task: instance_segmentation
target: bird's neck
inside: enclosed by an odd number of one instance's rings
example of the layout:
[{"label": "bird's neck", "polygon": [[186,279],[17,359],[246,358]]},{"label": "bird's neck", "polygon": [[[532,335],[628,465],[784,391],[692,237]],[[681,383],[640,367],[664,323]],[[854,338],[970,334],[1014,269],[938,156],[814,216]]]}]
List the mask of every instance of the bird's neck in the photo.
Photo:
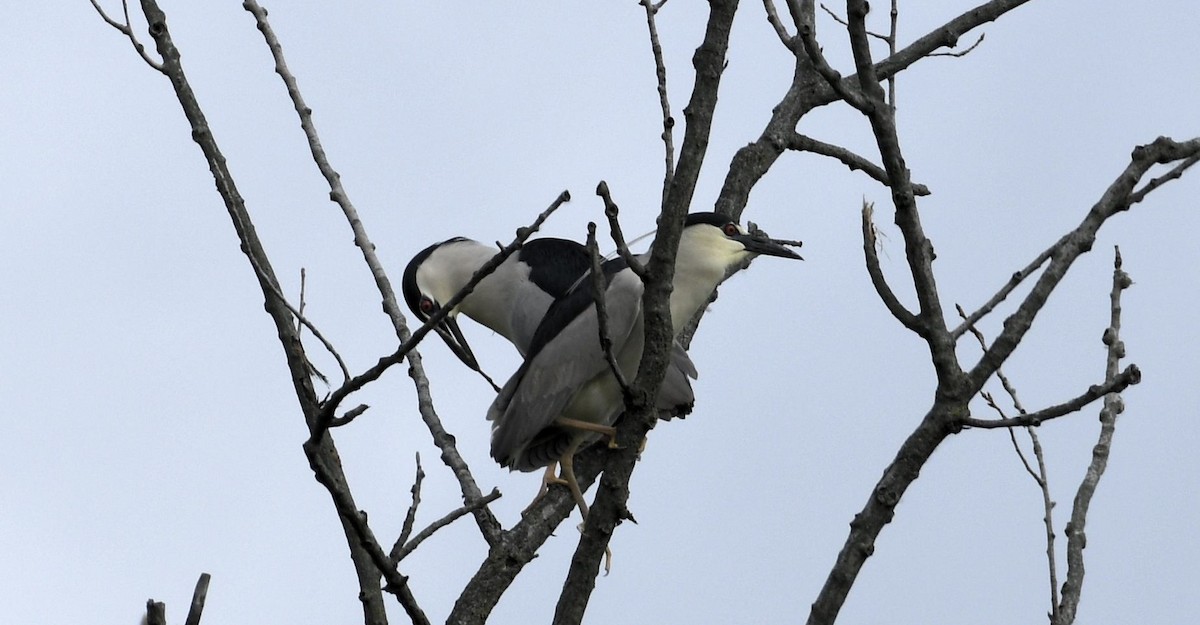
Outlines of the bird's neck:
[{"label": "bird's neck", "polygon": [[701,308],[706,306],[716,288],[724,277],[726,269],[725,263],[709,254],[699,253],[691,247],[681,245],[677,257],[673,287],[670,303],[673,331],[676,336]]}]

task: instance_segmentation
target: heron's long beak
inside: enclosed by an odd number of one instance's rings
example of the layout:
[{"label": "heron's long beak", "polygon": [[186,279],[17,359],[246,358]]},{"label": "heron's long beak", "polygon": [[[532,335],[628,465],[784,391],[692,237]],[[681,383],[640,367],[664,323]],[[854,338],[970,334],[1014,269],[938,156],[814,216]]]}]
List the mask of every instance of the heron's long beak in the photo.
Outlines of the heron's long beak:
[{"label": "heron's long beak", "polygon": [[453,315],[448,315],[434,328],[455,355],[465,364],[473,370],[482,371],[469,345],[461,332],[456,320]]},{"label": "heron's long beak", "polygon": [[803,260],[801,256],[792,251],[790,248],[775,240],[766,238],[756,237],[748,234],[730,237],[742,243],[746,250],[756,254]]}]

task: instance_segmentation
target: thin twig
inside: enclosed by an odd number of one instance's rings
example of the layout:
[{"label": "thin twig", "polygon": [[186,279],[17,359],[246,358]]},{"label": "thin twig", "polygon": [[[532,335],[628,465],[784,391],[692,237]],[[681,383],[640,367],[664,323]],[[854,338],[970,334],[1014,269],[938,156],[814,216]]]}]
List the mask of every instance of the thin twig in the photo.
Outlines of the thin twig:
[{"label": "thin twig", "polygon": [[933,52],[927,55],[930,57],[950,57],[957,58],[962,57],[970,53],[984,41],[986,33],[981,33],[978,39],[970,46],[964,50],[953,52]]},{"label": "thin twig", "polygon": [[[293,316],[300,326],[307,327],[333,357],[337,363],[343,375],[343,383],[350,378],[350,373],[344,361],[332,344],[311,321],[304,316],[302,310],[292,305],[284,295],[276,282],[269,279],[264,270],[254,258],[250,257],[251,264],[277,299]],[[316,368],[312,363],[308,362],[309,367],[323,382],[328,383],[327,379]],[[303,305],[303,285],[301,291],[301,308]],[[300,338],[299,332],[296,340]]]},{"label": "thin twig", "polygon": [[920,336],[924,331],[916,315],[907,309],[898,299],[888,284],[882,271],[876,247],[877,245],[876,230],[873,220],[873,205],[864,201],[862,211],[862,223],[863,245],[866,266],[873,285],[878,295],[892,315],[906,327]]},{"label": "thin twig", "polygon": [[1059,607],[1056,555],[1055,546],[1056,536],[1053,519],[1053,509],[1056,505],[1051,496],[1048,481],[1048,474],[1044,455],[1039,438],[1034,428],[1026,426],[1025,430],[1029,435],[1038,467],[1038,473],[1037,480],[1042,494],[1044,514],[1043,521],[1046,534],[1046,549],[1051,601],[1051,623],[1057,619]]},{"label": "thin twig", "polygon": [[661,46],[656,25],[655,16],[666,0],[656,4],[650,0],[641,0],[640,4],[645,8],[651,46],[656,68],[657,88],[660,105],[662,110],[663,130],[661,137],[664,143],[665,151],[665,174],[661,201],[665,202],[674,173],[674,151],[673,136],[674,120],[668,98],[666,69]]},{"label": "thin twig", "polygon": [[137,39],[132,29],[128,9],[128,0],[122,0],[122,8],[125,20],[124,24],[118,22],[109,17],[99,5],[97,0],[90,0],[92,5],[106,23],[114,28],[123,34],[129,39],[135,50],[144,61],[153,69],[165,75],[167,73],[162,63],[151,58],[143,45]]},{"label": "thin twig", "polygon": [[421,488],[425,475],[421,464],[419,451],[416,456],[416,465],[414,482],[410,490],[411,494],[411,502],[402,525],[402,529],[389,555],[393,561],[397,561],[396,552],[409,538],[414,528],[417,511],[421,500]]},{"label": "thin twig", "polygon": [[[888,37],[886,39],[889,51],[889,57],[895,54],[897,49],[898,12],[898,0],[891,0],[890,17],[890,28]],[[894,114],[896,110],[896,75],[887,77],[888,85],[888,97],[887,101]]]},{"label": "thin twig", "polygon": [[1140,383],[1141,373],[1137,365],[1129,365],[1124,371],[1100,384],[1089,387],[1087,391],[1066,402],[1037,411],[1005,419],[989,420],[966,417],[962,419],[963,426],[985,429],[1019,426],[1038,426],[1047,421],[1076,412],[1088,404],[1109,394],[1120,393],[1128,387]]},{"label": "thin twig", "polygon": [[594,300],[594,304],[597,315],[599,343],[609,367],[622,391],[623,397],[628,397],[630,392],[629,385],[618,364],[612,350],[613,345],[608,330],[608,318],[606,304],[607,282],[604,275],[596,237],[596,226],[594,222],[588,223],[587,247],[591,261],[590,282]]},{"label": "thin twig", "polygon": [[965,332],[973,328],[976,323],[1003,302],[1012,291],[1041,266],[1063,245],[1067,242],[1067,238],[1063,237],[1057,242],[1042,252],[1024,268],[1011,275],[1007,283],[983,305],[977,310],[964,318],[961,324],[951,331],[951,336],[956,340]]},{"label": "thin twig", "polygon": [[[1081,595],[1085,571],[1083,552],[1087,542],[1085,528],[1089,506],[1106,467],[1111,450],[1117,417],[1125,410],[1123,401],[1116,391],[1105,397],[1103,408],[1100,413],[1101,428],[1097,443],[1093,448],[1091,461],[1074,499],[1070,520],[1065,531],[1067,539],[1067,576],[1062,588],[1062,597],[1056,620],[1053,625],[1069,625],[1074,622]],[[1125,355],[1124,343],[1120,339],[1122,291],[1134,284],[1122,267],[1122,259],[1119,248],[1115,248],[1112,287],[1110,294],[1110,324],[1103,336],[1103,341],[1107,348],[1106,376],[1109,381],[1117,380],[1124,374],[1118,374],[1119,362]]]},{"label": "thin twig", "polygon": [[349,525],[353,536],[357,538],[357,546],[366,553],[378,572],[374,577],[376,584],[381,574],[385,581],[384,590],[394,595],[414,624],[429,625],[430,621],[418,604],[408,584],[408,578],[398,571],[396,564],[383,549],[367,521],[366,514],[357,508],[342,478],[333,472],[329,464],[334,461],[320,453],[320,448],[332,444],[329,438],[316,441],[305,441],[303,447],[315,477],[326,488],[342,520]]},{"label": "thin twig", "polygon": [[[829,8],[823,3],[818,6],[823,10],[838,23],[843,26],[849,27],[849,23]],[[866,31],[869,36],[873,37],[885,42],[890,42],[889,36],[876,33],[870,31]]]},{"label": "thin twig", "polygon": [[[1055,544],[1056,537],[1053,520],[1053,509],[1056,505],[1051,496],[1044,454],[1035,428],[1027,426],[1023,429],[1029,436],[1037,466],[1036,470],[1032,467],[1017,440],[1014,428],[1008,428],[1011,442],[1024,468],[1038,486],[1042,497],[1043,509],[1043,521],[1046,537],[1046,549],[1051,602],[1051,622],[1056,621],[1058,610],[1058,589]],[[997,369],[997,375],[1019,414],[1028,414],[1020,401],[1015,388],[1001,369]],[[986,350],[987,342],[981,331],[972,326],[968,329],[977,340],[981,349]],[[990,406],[994,408],[1003,420],[1008,417],[995,402],[989,393],[980,393]],[[955,305],[959,316],[965,320],[967,316],[961,305]]]},{"label": "thin twig", "polygon": [[783,45],[795,53],[794,38],[787,30],[785,26],[780,19],[773,0],[764,0],[764,8],[770,25],[772,26]]},{"label": "thin twig", "polygon": [[[863,157],[843,147],[821,141],[799,133],[793,132],[788,137],[786,147],[792,150],[808,152],[833,158],[845,164],[851,171],[860,170],[875,180],[886,185],[889,183],[886,171]],[[919,196],[927,196],[931,194],[930,190],[923,184],[913,183],[913,194]]]},{"label": "thin twig", "polygon": [[1200,161],[1200,154],[1196,154],[1178,164],[1167,173],[1162,176],[1151,179],[1145,186],[1131,194],[1129,202],[1131,205],[1141,202],[1147,195],[1167,182],[1180,178],[1184,172],[1198,161]]},{"label": "thin twig", "polygon": [[646,277],[646,269],[631,252],[626,243],[619,221],[619,208],[612,199],[606,182],[602,180],[597,186],[596,193],[602,198],[605,208],[605,215],[609,223],[611,235],[618,252],[635,274],[644,281]]},{"label": "thin twig", "polygon": [[398,563],[413,552],[423,542],[439,530],[465,515],[470,513],[499,499],[502,494],[494,487],[491,492],[480,499],[455,509],[416,534],[409,543],[403,544],[398,541],[391,552],[391,558]]}]

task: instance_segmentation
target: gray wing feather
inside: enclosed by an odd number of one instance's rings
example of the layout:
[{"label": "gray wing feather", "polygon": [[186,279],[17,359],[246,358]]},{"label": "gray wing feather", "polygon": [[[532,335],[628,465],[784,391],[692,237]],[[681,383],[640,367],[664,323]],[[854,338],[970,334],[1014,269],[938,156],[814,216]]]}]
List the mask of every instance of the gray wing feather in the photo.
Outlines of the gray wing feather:
[{"label": "gray wing feather", "polygon": [[[491,455],[504,466],[523,468],[519,457],[531,440],[555,421],[568,406],[578,390],[593,378],[609,370],[609,366],[600,347],[597,317],[594,307],[589,307],[580,314],[520,368],[504,386],[489,410],[487,418],[493,422]],[[619,354],[637,327],[640,333],[642,283],[630,270],[617,273],[610,279],[605,301],[609,319],[608,330],[615,354]],[[631,380],[636,371],[622,372]]]},{"label": "gray wing feather", "polygon": [[670,419],[676,416],[683,416],[690,413],[695,399],[689,378],[696,379],[698,374],[694,364],[690,359],[688,355],[678,343],[674,343],[670,361],[656,403],[660,419]]}]

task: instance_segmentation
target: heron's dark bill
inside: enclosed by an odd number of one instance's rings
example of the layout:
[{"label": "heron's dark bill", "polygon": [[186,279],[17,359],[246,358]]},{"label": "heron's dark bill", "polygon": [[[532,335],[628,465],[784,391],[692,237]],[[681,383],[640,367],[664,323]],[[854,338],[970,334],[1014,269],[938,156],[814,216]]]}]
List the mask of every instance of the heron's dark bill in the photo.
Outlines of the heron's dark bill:
[{"label": "heron's dark bill", "polygon": [[730,237],[742,243],[747,251],[758,254],[803,260],[801,256],[793,251],[787,246],[772,239],[760,238],[755,237],[749,234]]},{"label": "heron's dark bill", "polygon": [[434,329],[455,355],[467,366],[476,371],[480,371],[480,366],[453,316],[446,316]]}]

